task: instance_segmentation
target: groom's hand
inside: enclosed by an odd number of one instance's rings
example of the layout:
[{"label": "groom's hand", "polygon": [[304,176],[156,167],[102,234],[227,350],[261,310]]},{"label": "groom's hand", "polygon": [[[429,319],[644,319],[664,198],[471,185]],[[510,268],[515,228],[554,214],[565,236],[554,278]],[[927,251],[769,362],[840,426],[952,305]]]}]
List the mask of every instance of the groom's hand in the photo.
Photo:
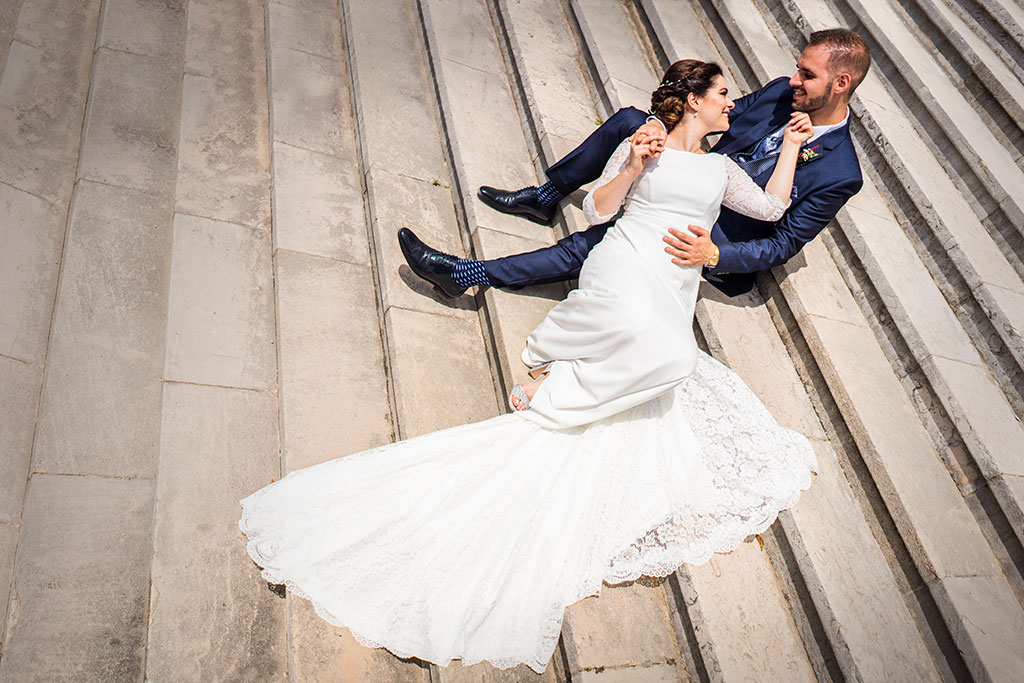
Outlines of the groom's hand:
[{"label": "groom's hand", "polygon": [[664,142],[666,135],[664,127],[659,123],[655,121],[649,121],[640,127],[630,138],[631,142],[637,142],[649,145],[652,158],[658,158],[664,147]]},{"label": "groom's hand", "polygon": [[680,266],[704,266],[717,258],[718,248],[711,240],[708,230],[700,226],[688,225],[688,231],[683,231],[673,228],[668,229],[669,234],[662,238],[667,244],[665,251],[671,255],[673,263]]}]

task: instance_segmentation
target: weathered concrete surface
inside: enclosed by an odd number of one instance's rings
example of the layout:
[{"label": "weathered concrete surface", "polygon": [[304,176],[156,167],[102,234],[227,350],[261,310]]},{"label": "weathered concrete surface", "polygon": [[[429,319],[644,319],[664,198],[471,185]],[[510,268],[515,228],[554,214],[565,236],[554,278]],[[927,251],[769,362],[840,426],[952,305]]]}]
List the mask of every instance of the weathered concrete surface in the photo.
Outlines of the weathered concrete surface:
[{"label": "weathered concrete surface", "polygon": [[22,522],[0,676],[3,681],[104,680],[141,680],[146,653],[153,481],[147,479],[121,480],[73,476],[34,475],[29,484]]},{"label": "weathered concrete surface", "polygon": [[726,680],[762,680],[813,681],[815,677],[800,637],[767,557],[756,540],[750,538],[729,554],[716,556],[702,566],[685,568],[684,596],[688,605],[692,604],[691,620],[697,629],[702,648],[711,648],[714,653],[712,661],[717,665],[716,675]]},{"label": "weathered concrete surface", "polygon": [[185,0],[104,0],[104,11],[97,39],[97,46],[142,55],[180,59],[184,49],[187,21]]},{"label": "weathered concrete surface", "polygon": [[[478,320],[445,317],[393,307],[386,313],[385,322],[389,331],[388,352],[391,363],[397,421],[401,438],[408,438],[447,427],[474,422],[495,416],[499,411],[495,403],[491,374],[482,347]],[[451,387],[459,387],[459,392],[452,392]]]},{"label": "weathered concrete surface", "polygon": [[34,466],[37,471],[130,477],[155,475],[160,428],[161,373],[163,365],[171,237],[171,198],[82,180],[78,185],[69,227],[36,435]]},{"label": "weathered concrete surface", "polygon": [[164,378],[171,380],[254,389],[266,389],[275,386],[277,373],[274,331],[273,281],[269,230],[178,214],[174,222],[174,239],[167,316],[167,346]]},{"label": "weathered concrete surface", "polygon": [[0,354],[39,365],[44,363],[63,246],[67,209],[0,182],[0,241],[5,246],[0,252],[0,289],[3,293],[4,304],[0,309]]},{"label": "weathered concrete surface", "polygon": [[602,586],[600,597],[585,599],[567,608],[563,634],[564,644],[572,678],[584,670],[620,667],[641,667],[665,663],[679,663],[678,675],[682,676],[682,658],[677,640],[672,629],[667,597],[662,582],[652,585],[635,582],[617,586]]},{"label": "weathered concrete surface", "polygon": [[285,470],[290,471],[391,441],[393,431],[371,271],[366,268],[280,249],[276,255],[276,278],[281,367],[281,408]]},{"label": "weathered concrete surface", "polygon": [[99,10],[101,0],[24,0],[0,85],[0,148],[5,152],[0,157],[0,180],[55,202],[65,204],[69,201],[76,168]]},{"label": "weathered concrete surface", "polygon": [[332,626],[317,615],[309,602],[289,594],[289,679],[313,683],[325,683],[370,681],[384,683],[427,683],[431,680],[429,666],[415,660],[401,660],[384,649],[368,648],[358,643],[346,629]]},{"label": "weathered concrete surface", "polygon": [[169,195],[174,189],[177,166],[178,117],[181,81],[181,61],[172,57],[148,57],[107,49],[99,49],[95,58],[92,87],[86,119],[79,165],[79,177]]},{"label": "weathered concrete surface", "polygon": [[269,393],[214,387],[167,383],[164,394],[159,476],[157,482],[146,679],[163,681],[256,680],[284,680],[286,670],[285,601],[270,590],[246,552],[244,536],[238,531],[239,499],[280,477],[277,400]]},{"label": "weathered concrete surface", "polygon": [[368,264],[369,258],[362,194],[357,170],[351,161],[290,146],[276,141],[274,145],[274,205],[275,247],[295,250],[364,265]]},{"label": "weathered concrete surface", "polygon": [[16,23],[21,4],[21,0],[11,0],[0,5],[0,75],[3,74],[12,38],[16,27]]},{"label": "weathered concrete surface", "polygon": [[0,523],[17,525],[20,519],[25,488],[28,477],[39,392],[42,375],[39,369],[16,360],[0,356],[0,386],[4,387],[0,395],[0,475]]}]

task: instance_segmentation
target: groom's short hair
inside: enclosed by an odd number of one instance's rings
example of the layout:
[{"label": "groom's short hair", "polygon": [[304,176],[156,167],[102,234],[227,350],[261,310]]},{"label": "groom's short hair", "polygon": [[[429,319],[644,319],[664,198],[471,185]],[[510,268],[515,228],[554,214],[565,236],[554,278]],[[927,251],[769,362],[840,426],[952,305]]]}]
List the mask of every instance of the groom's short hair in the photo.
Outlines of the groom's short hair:
[{"label": "groom's short hair", "polygon": [[854,31],[844,28],[833,28],[813,32],[810,37],[808,47],[815,46],[822,46],[829,52],[828,67],[832,78],[841,73],[848,73],[851,78],[851,94],[862,81],[868,72],[871,60],[869,48],[865,41]]}]

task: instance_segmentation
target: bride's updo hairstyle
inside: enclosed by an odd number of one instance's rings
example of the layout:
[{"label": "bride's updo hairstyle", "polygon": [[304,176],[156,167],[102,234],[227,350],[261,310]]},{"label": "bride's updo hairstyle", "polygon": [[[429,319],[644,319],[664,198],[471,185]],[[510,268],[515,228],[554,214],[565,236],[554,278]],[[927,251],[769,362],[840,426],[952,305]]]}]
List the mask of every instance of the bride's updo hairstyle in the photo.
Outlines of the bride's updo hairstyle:
[{"label": "bride's updo hairstyle", "polygon": [[686,96],[691,93],[698,97],[704,96],[711,87],[715,77],[723,74],[718,63],[687,59],[674,62],[666,72],[659,86],[652,94],[651,113],[659,118],[665,126],[667,131],[671,131],[681,120],[686,111]]}]

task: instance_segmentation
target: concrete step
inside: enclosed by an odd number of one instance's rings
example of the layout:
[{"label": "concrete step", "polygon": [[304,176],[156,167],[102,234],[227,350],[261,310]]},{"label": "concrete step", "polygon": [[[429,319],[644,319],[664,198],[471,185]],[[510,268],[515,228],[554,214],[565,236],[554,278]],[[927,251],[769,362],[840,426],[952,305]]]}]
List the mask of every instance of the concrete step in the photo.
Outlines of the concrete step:
[{"label": "concrete step", "polygon": [[[912,235],[915,246],[949,304],[970,334],[975,344],[1019,411],[1024,383],[1021,367],[1022,350],[1019,329],[1024,312],[1021,308],[1024,283],[1001,253],[997,243],[981,222],[976,221],[953,181],[943,171],[933,155],[900,112],[900,108],[876,76],[870,73],[859,90],[853,106],[866,133],[857,137],[863,141],[862,165],[873,170],[886,181],[879,184],[891,209],[898,215],[900,224]],[[797,3],[786,8],[792,21],[820,25],[833,25],[839,20],[823,4]],[[951,234],[948,218],[958,210],[956,237]],[[1000,301],[998,311],[988,305],[996,299]],[[911,154],[914,168],[906,164]]]},{"label": "concrete step", "polygon": [[1021,69],[1024,64],[1024,8],[1015,0],[944,0],[949,7],[955,11],[968,23],[977,34],[984,38],[1011,68]]},{"label": "concrete step", "polygon": [[[312,0],[300,3],[268,3],[266,32],[268,49],[274,264],[279,368],[282,474],[394,440],[394,431],[361,179],[349,68],[339,5],[335,2]],[[307,600],[287,595],[287,616],[289,676],[301,681],[331,681],[345,678],[387,681],[427,681],[427,669],[395,658],[386,651],[361,647],[346,629],[332,626],[319,617]]]},{"label": "concrete step", "polygon": [[860,0],[832,0],[836,19],[861,23],[866,41],[873,45],[876,55],[874,68],[890,85],[889,92],[897,95],[901,108],[915,124],[949,174],[1020,276],[1024,278],[1024,190],[1024,171],[1016,164],[1021,151],[1009,149],[989,130],[983,117],[973,108],[963,92],[963,87],[951,81],[927,46],[917,41],[909,25],[909,17],[897,7],[888,3],[865,3]]},{"label": "concrete step", "polygon": [[943,56],[938,65],[943,67],[951,81],[959,85],[961,92],[971,103],[990,129],[1016,157],[1018,166],[1024,165],[1020,155],[1024,152],[1024,78],[1024,67],[1012,69],[1003,62],[995,51],[955,12],[943,0],[917,0],[902,7],[910,19],[907,26],[931,52]]},{"label": "concrete step", "polygon": [[[960,628],[964,603],[951,604],[945,596],[943,581],[965,574],[975,576],[994,601],[1008,600],[1000,614],[1014,624],[1024,618],[1014,594],[997,560],[923,428],[919,426],[914,408],[900,387],[874,336],[857,331],[870,329],[845,287],[833,288],[826,297],[813,269],[791,263],[781,269],[785,274],[779,285],[846,421],[893,518],[946,619],[949,630],[968,654],[965,662],[974,672],[1000,673],[1010,661],[1001,656],[998,638],[980,641]],[[754,8],[746,3],[729,2],[726,9],[735,22],[736,37],[757,45],[750,60],[758,70],[775,73],[788,62],[788,51],[773,43],[766,25],[758,28]],[[895,460],[888,455],[897,451],[881,442],[889,429],[900,442],[901,459]],[[928,511],[941,494],[947,521],[936,525],[934,511]],[[951,533],[960,539],[956,556],[948,555],[948,544],[940,538]],[[948,569],[947,563],[969,558],[973,565],[970,569]],[[914,458],[914,475],[903,484],[901,470]],[[987,608],[976,613],[973,618],[992,618]],[[858,380],[866,384],[860,397],[856,397]],[[920,490],[928,490],[929,496],[913,500]],[[928,476],[929,485],[921,487],[922,476]],[[910,456],[918,448],[919,456]]]},{"label": "concrete step", "polygon": [[[184,55],[171,260],[166,312],[166,346],[156,492],[145,678],[156,680],[208,681],[236,675],[273,680],[284,676],[287,661],[284,601],[269,591],[252,589],[261,584],[258,570],[248,558],[237,533],[238,499],[281,476],[274,284],[271,247],[269,148],[263,4],[250,0],[223,3],[194,0],[180,17],[186,29],[177,47]],[[158,22],[167,15],[132,3],[138,20],[151,15],[157,35],[178,35]],[[127,22],[128,36],[146,36],[147,32],[133,32]]]},{"label": "concrete step", "polygon": [[[110,50],[106,37],[95,37],[100,20],[99,3],[24,2],[5,36],[6,66],[0,86],[4,154],[0,170],[5,217],[12,217],[9,284],[12,297],[5,301],[3,354],[26,362],[4,367],[14,396],[25,402],[10,412],[14,422],[5,482],[3,589],[6,620],[0,679],[98,677],[114,670],[142,675],[145,646],[154,477],[160,429],[160,399],[176,141],[180,60]],[[117,165],[134,170],[131,180],[109,172]],[[130,129],[114,102],[134,113]],[[34,381],[41,383],[32,397],[23,393]],[[16,555],[11,531],[19,531]]]},{"label": "concrete step", "polygon": [[[903,345],[915,359],[919,368],[931,386],[932,393],[945,410],[945,419],[962,437],[971,459],[967,472],[955,465],[951,467],[956,473],[966,496],[990,494],[976,490],[978,474],[986,480],[1020,542],[1024,529],[1017,521],[1022,519],[1022,503],[1004,477],[1015,478],[1024,466],[1017,445],[1024,437],[1018,416],[1022,413],[1017,383],[1005,377],[1000,366],[990,367],[967,338],[948,307],[944,306],[922,264],[913,255],[912,243],[897,228],[896,220],[870,180],[863,191],[852,200],[841,223],[851,243],[856,243],[864,254],[860,259],[875,282],[874,287],[888,303],[890,313],[900,331]],[[888,354],[898,368],[901,353],[894,350]],[[1000,384],[1004,390],[1004,396],[997,390]]]}]

